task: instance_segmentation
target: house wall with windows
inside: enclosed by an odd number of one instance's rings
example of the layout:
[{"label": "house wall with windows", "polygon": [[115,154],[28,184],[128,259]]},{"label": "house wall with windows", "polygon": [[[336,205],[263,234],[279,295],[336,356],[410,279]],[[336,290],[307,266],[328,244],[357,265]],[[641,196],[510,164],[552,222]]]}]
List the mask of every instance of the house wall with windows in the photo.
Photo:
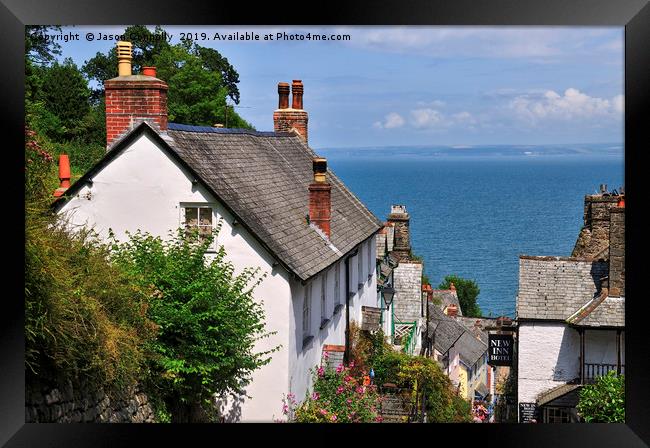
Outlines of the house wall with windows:
[{"label": "house wall with windows", "polygon": [[[321,364],[322,350],[323,344],[344,345],[346,320],[345,315],[346,294],[345,287],[345,262],[342,258],[338,263],[311,279],[304,285],[298,281],[291,281],[292,297],[291,314],[293,315],[291,333],[295,336],[290,339],[289,355],[291,391],[299,401],[304,398],[312,384],[310,370]],[[358,254],[349,260],[350,275],[350,321],[361,324],[361,306],[377,306],[376,277],[375,265],[367,262],[369,249],[373,262],[375,255],[375,241],[373,236],[360,245]],[[309,310],[308,325],[304,325],[303,317],[305,309]],[[337,269],[341,278],[337,290],[335,282]],[[358,256],[362,256],[361,275],[358,270]],[[324,306],[322,300],[323,291],[325,296]],[[305,300],[310,304],[305,308]],[[324,308],[325,314],[321,313]]]},{"label": "house wall with windows", "polygon": [[[281,345],[280,350],[271,354],[271,362],[254,372],[252,382],[245,390],[252,399],[224,401],[223,408],[231,421],[269,421],[281,415],[282,396],[292,390],[300,400],[310,385],[309,368],[319,363],[323,344],[344,344],[345,307],[334,313],[336,271],[332,267],[315,276],[304,285],[281,266],[253,235],[240,224],[234,225],[234,216],[199,183],[193,183],[193,176],[162,150],[158,143],[143,133],[120,154],[95,175],[91,185],[86,185],[58,211],[66,216],[70,228],[85,226],[94,228],[101,238],[107,238],[110,228],[119,241],[128,240],[127,232],[135,233],[138,229],[163,237],[174,231],[185,222],[185,207],[212,207],[212,222],[215,227],[220,220],[222,227],[215,243],[224,246],[228,260],[234,264],[236,274],[248,267],[258,267],[268,276],[255,288],[254,297],[263,304],[266,317],[266,330],[274,334],[257,342],[256,351],[266,351]],[[362,261],[362,276],[357,275],[358,264],[355,256],[350,261],[351,277],[350,288],[355,294],[351,301],[351,320],[360,318],[362,305],[376,306],[376,281],[374,263],[368,263],[368,250],[374,258],[374,235],[362,244],[359,253],[366,261]],[[312,288],[310,314],[310,329],[314,339],[303,347],[302,326],[302,309],[306,288],[309,284]],[[320,294],[322,281],[325,281],[326,300],[325,307],[329,322],[321,328],[321,311]],[[340,270],[339,287],[341,291],[339,300],[345,306],[345,274],[342,260],[336,265]]]}]

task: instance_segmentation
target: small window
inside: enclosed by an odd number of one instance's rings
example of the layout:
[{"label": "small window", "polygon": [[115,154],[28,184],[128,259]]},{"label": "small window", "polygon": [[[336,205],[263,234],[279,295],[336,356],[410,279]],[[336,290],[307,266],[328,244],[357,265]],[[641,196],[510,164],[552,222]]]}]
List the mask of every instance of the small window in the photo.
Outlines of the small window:
[{"label": "small window", "polygon": [[360,247],[359,250],[357,254],[357,271],[358,289],[360,289],[363,287],[363,283],[365,282],[363,278],[363,261],[362,250]]},{"label": "small window", "polygon": [[312,284],[310,282],[305,289],[305,297],[303,303],[303,320],[302,324],[303,336],[303,340],[307,339],[310,335],[311,330],[310,327],[310,316]]},{"label": "small window", "polygon": [[335,275],[334,296],[334,300],[335,308],[339,305],[341,304],[340,295],[340,263],[338,263],[335,267]]},{"label": "small window", "polygon": [[[213,232],[215,228],[215,221],[212,206],[196,205],[186,205],[181,207],[181,224],[186,230],[187,234],[197,234],[200,242],[206,241]],[[213,251],[216,246],[216,242],[214,240],[208,249]]]},{"label": "small window", "polygon": [[320,296],[321,312],[321,327],[322,329],[329,320],[327,313],[326,287],[327,285],[327,272],[321,276],[321,292]]}]

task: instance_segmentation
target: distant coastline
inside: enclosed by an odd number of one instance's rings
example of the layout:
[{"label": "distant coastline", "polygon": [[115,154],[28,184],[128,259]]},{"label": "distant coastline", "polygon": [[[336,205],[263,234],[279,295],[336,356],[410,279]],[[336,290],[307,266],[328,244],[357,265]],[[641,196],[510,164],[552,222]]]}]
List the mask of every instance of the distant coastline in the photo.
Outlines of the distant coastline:
[{"label": "distant coastline", "polygon": [[414,146],[358,147],[319,148],[315,150],[321,155],[332,158],[365,158],[388,157],[411,158],[515,158],[519,159],[526,158],[582,157],[593,158],[620,158],[624,156],[624,145],[615,143],[598,143],[592,144],[538,145],[464,145],[444,146],[440,145]]}]

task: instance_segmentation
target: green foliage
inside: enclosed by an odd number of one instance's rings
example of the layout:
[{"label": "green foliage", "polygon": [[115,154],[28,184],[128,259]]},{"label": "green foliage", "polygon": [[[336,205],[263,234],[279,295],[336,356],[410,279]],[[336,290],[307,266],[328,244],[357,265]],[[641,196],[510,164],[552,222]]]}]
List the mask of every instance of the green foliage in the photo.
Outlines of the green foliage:
[{"label": "green foliage", "polygon": [[[173,46],[163,39],[155,39],[154,35],[163,33],[164,29],[158,26],[153,33],[144,26],[139,25],[126,28],[124,34],[133,45],[133,56],[132,65],[135,74],[144,66],[157,66],[157,76],[169,84],[168,107],[170,121],[211,126],[216,123],[221,123],[230,128],[243,128],[252,129],[251,125],[240,117],[234,110],[226,105],[226,99],[230,98],[235,104],[239,104],[240,96],[238,88],[239,75],[232,65],[216,50],[204,47],[187,40],[180,44]],[[103,97],[103,81],[117,76],[117,56],[114,47],[106,54],[98,53],[84,64],[83,70],[89,79],[97,81],[100,87],[93,92],[93,98],[97,103]]]},{"label": "green foliage", "polygon": [[606,375],[602,376],[597,379],[595,384],[583,386],[579,394],[579,402],[577,406],[578,413],[585,422],[602,423],[625,422],[625,383],[623,375],[617,376],[615,371],[611,371]]},{"label": "green foliage", "polygon": [[374,385],[364,386],[362,381],[355,377],[350,368],[340,365],[336,369],[319,367],[312,370],[313,378],[313,393],[307,397],[295,411],[288,409],[286,402],[283,411],[286,415],[294,413],[296,422],[303,423],[368,423],[382,421],[379,412],[380,398]]},{"label": "green foliage", "polygon": [[144,372],[146,353],[143,347],[153,337],[155,328],[146,317],[147,299],[143,291],[133,284],[124,272],[109,262],[107,248],[99,243],[91,232],[83,231],[72,234],[66,231],[56,217],[47,212],[52,199],[50,185],[53,161],[33,131],[26,130],[26,161],[25,284],[25,364],[28,382],[34,376],[49,376],[52,371],[71,377],[86,379],[110,392],[117,392],[136,382]]},{"label": "green foliage", "polygon": [[253,348],[258,340],[271,334],[264,331],[264,314],[262,305],[254,301],[252,291],[264,278],[257,269],[247,268],[235,276],[233,264],[225,260],[225,252],[222,246],[208,262],[204,257],[211,238],[198,245],[196,235],[188,235],[181,229],[167,240],[137,232],[127,242],[113,245],[113,260],[132,275],[141,287],[149,288],[152,295],[148,315],[159,327],[158,338],[150,344],[152,355],[150,389],[161,397],[175,422],[193,420],[197,406],[208,419],[214,420],[212,401],[215,395],[240,394],[244,386],[249,383],[253,371],[269,362],[271,353],[279,348],[256,353]]},{"label": "green foliage", "polygon": [[54,55],[61,55],[61,48],[57,41],[49,40],[45,36],[61,32],[61,26],[26,25],[25,29],[25,49],[26,59],[32,64],[40,66],[50,64],[54,59]]},{"label": "green foliage", "polygon": [[478,285],[472,280],[462,278],[456,275],[448,275],[438,287],[440,289],[449,289],[452,282],[455,285],[461,309],[464,316],[469,317],[481,317],[482,313],[477,303],[477,298],[480,292]]}]

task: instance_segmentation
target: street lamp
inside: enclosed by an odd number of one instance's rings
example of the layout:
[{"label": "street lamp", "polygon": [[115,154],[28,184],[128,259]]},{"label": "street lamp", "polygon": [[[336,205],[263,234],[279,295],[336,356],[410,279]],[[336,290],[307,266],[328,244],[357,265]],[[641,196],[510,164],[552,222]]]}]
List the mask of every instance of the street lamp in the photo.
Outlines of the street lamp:
[{"label": "street lamp", "polygon": [[395,290],[391,285],[389,282],[387,285],[382,288],[382,293],[386,307],[385,309],[388,311],[393,300],[395,292]]}]

